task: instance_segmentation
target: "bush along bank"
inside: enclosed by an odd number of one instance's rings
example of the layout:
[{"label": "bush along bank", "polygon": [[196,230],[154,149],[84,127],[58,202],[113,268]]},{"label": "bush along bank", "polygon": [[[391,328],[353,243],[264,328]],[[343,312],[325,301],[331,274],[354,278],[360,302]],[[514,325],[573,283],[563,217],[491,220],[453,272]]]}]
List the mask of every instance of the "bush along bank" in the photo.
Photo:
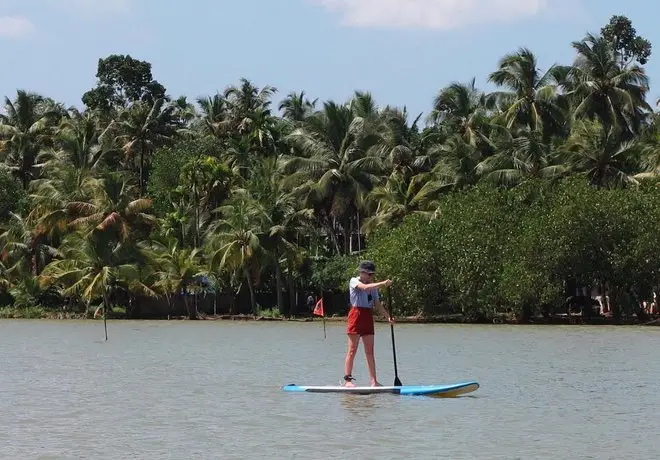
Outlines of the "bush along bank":
[{"label": "bush along bank", "polygon": [[[613,321],[648,321],[652,319],[642,308],[643,302],[650,303],[660,284],[660,240],[656,236],[655,224],[660,217],[660,189],[656,183],[639,188],[607,189],[593,187],[579,177],[556,182],[531,181],[512,189],[480,185],[465,191],[441,197],[435,217],[409,216],[396,228],[379,231],[370,242],[368,250],[360,256],[377,262],[379,276],[393,278],[394,315],[428,318],[458,317],[465,321],[546,321],[577,313],[591,322],[603,322],[598,308],[580,308],[581,295],[587,292],[586,301],[604,294],[609,301],[603,316],[611,316]],[[342,258],[344,277],[328,274],[327,281],[340,291],[355,272],[356,257]]]}]

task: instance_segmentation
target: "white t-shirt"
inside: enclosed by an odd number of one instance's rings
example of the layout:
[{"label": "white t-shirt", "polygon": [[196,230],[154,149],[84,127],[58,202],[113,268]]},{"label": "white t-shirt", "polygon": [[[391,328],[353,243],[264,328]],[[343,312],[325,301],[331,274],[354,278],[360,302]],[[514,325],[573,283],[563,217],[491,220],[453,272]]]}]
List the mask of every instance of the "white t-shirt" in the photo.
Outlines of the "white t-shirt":
[{"label": "white t-shirt", "polygon": [[368,289],[368,290],[359,289],[357,286],[360,281],[358,277],[352,277],[349,283],[349,288],[350,302],[351,306],[356,306],[362,308],[373,308],[376,300],[379,300],[379,293],[377,288]]}]

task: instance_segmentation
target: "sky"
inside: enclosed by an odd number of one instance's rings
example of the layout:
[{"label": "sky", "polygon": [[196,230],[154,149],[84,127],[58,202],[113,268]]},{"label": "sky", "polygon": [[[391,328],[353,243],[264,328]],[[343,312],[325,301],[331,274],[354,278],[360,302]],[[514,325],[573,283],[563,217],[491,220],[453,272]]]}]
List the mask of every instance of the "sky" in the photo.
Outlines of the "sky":
[{"label": "sky", "polygon": [[199,96],[210,96],[245,77],[259,87],[266,85],[276,87],[275,105],[290,92],[304,90],[310,99],[347,101],[356,90],[371,92],[379,106],[390,105],[408,109],[410,121],[420,113],[426,117],[439,90],[453,82],[468,82],[475,77],[478,88],[489,91],[495,88],[486,81],[502,56],[527,46],[536,54],[543,69],[554,63],[570,64],[575,55],[570,42],[581,39],[587,32],[597,33],[613,14],[628,15],[638,33],[659,46],[646,67],[651,80],[650,103],[660,97],[660,45],[660,29],[656,26],[660,11],[659,0],[636,0],[628,3],[616,0],[190,0],[181,2],[173,0],[0,0],[0,96],[14,98],[17,89],[35,91],[71,106],[82,107],[81,94],[95,86],[98,59],[113,54],[126,54],[151,63],[153,75],[173,98],[184,95],[192,102]]}]

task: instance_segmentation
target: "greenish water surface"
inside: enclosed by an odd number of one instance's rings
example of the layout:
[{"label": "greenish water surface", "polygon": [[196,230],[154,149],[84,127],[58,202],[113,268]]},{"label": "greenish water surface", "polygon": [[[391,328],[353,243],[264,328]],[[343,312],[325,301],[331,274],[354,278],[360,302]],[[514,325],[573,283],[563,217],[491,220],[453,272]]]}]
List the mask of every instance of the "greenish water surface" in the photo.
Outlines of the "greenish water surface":
[{"label": "greenish water surface", "polygon": [[[105,343],[102,322],[76,321],[0,320],[0,458],[22,459],[457,459],[657,459],[660,427],[660,362],[657,358],[660,329],[642,327],[395,325],[399,375],[404,384],[440,384],[476,379],[482,387],[466,398],[440,399],[386,395],[291,394],[280,391],[283,384],[336,385],[341,379],[346,346],[343,323],[328,323],[326,340],[320,323],[201,321],[109,321],[109,341]],[[393,367],[389,326],[378,323],[376,342],[377,367],[382,384],[393,384]],[[358,383],[368,383],[362,347],[354,365]]]}]

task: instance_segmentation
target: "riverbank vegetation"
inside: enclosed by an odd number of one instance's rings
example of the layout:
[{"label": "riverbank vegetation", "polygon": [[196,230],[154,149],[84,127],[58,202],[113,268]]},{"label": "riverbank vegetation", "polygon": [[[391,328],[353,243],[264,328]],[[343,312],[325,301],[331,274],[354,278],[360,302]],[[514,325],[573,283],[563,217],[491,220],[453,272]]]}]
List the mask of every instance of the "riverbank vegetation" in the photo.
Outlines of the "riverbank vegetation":
[{"label": "riverbank vegetation", "polygon": [[345,313],[348,281],[361,258],[375,259],[380,276],[394,277],[394,311],[400,316],[460,315],[465,321],[490,320],[503,313],[521,319],[566,312],[567,298],[582,287],[608,295],[614,317],[646,314],[638,307],[660,286],[660,247],[654,226],[660,219],[660,118],[649,102],[649,79],[643,67],[651,56],[651,44],[637,35],[628,19],[618,16],[598,32],[574,41],[575,61],[541,69],[532,50],[521,48],[502,58],[487,79],[498,88],[486,94],[471,81],[454,83],[438,91],[427,119],[397,107],[380,106],[367,91],[357,91],[348,102],[321,101],[303,91],[287,95],[275,104],[276,88],[244,79],[215,94],[191,100],[172,97],[152,74],[150,63],[121,54],[98,60],[97,86],[82,94],[82,110],[22,88],[6,99],[0,121],[0,304],[8,317],[19,311],[91,316],[107,307],[108,314],[121,317],[158,317],[269,312],[269,316],[310,314],[307,297],[323,294],[327,313]]}]

